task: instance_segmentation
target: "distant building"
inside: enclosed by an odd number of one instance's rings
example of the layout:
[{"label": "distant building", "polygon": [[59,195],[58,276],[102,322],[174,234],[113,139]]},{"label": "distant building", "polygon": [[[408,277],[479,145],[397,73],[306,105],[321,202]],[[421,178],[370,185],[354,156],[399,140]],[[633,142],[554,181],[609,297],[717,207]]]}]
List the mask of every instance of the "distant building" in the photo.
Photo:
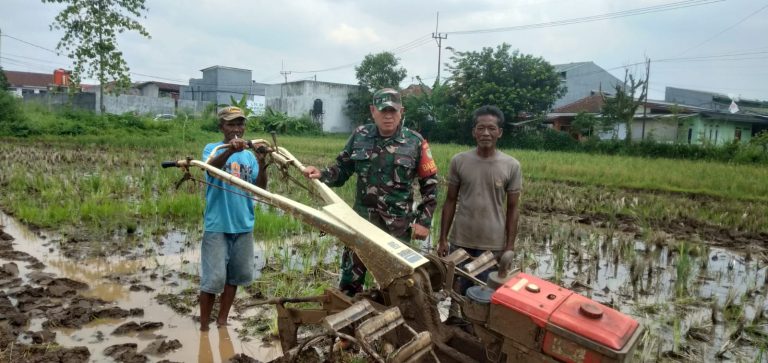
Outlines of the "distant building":
[{"label": "distant building", "polygon": [[183,85],[161,82],[149,81],[135,84],[133,87],[139,91],[139,95],[149,97],[168,97],[177,100],[180,98],[180,89]]},{"label": "distant building", "polygon": [[9,91],[10,91],[21,97],[28,94],[44,94],[48,92],[50,87],[54,85],[54,77],[52,73],[38,73],[15,71],[4,70],[9,86]]},{"label": "distant building", "polygon": [[190,79],[189,86],[180,86],[180,98],[183,100],[193,100],[207,102],[212,102],[218,104],[231,104],[231,98],[239,100],[245,95],[249,105],[255,105],[251,108],[259,108],[258,104],[264,104],[265,89],[267,85],[262,83],[258,83],[252,80],[252,74],[251,70],[222,66],[217,65],[200,70],[203,74],[203,78],[199,79]]},{"label": "distant building", "polygon": [[[732,100],[729,96],[712,92],[693,90],[671,87],[665,87],[665,101],[684,106],[700,107],[705,110],[700,113],[700,117],[681,124],[680,127],[686,132],[686,142],[691,143],[709,143],[719,145],[736,140],[742,142],[750,141],[751,137],[768,130],[768,101],[750,100]],[[737,107],[732,110],[730,109],[732,104]]]},{"label": "distant building", "polygon": [[[665,87],[665,101],[681,105],[686,105],[704,108],[713,111],[730,112],[729,109],[733,100],[727,95],[710,92],[670,87]],[[739,113],[749,114],[768,115],[768,101],[741,99],[736,99],[735,101],[739,109]]]},{"label": "distant building", "polygon": [[622,84],[623,82],[602,68],[591,62],[580,62],[554,65],[555,70],[561,76],[561,81],[567,88],[566,94],[556,101],[553,108],[558,108],[583,99],[601,90],[610,93],[614,92],[616,84]]},{"label": "distant building", "polygon": [[352,121],[344,113],[349,93],[358,91],[359,86],[353,85],[305,80],[300,81],[269,85],[266,89],[266,106],[278,111],[283,112],[292,117],[310,116],[317,122],[322,124],[323,132],[348,132],[352,130]]},{"label": "distant building", "polygon": [[[768,129],[768,112],[761,114],[759,105],[768,105],[766,102],[754,101],[743,101],[744,107],[734,114],[727,110],[730,100],[726,103],[717,99],[724,96],[695,90],[691,98],[669,98],[665,101],[650,100],[639,106],[632,121],[632,141],[649,140],[670,143],[722,145],[731,142],[747,143],[755,135]],[[572,123],[580,112],[594,115],[598,120],[604,117],[601,113],[605,98],[598,93],[555,109],[547,115],[547,122],[551,124],[553,129],[566,132],[579,139],[585,136],[570,127]],[[624,140],[627,136],[627,124],[621,121],[612,130],[595,133],[598,138]],[[682,104],[680,100],[691,102],[693,100],[697,101],[698,105]],[[710,94],[709,99],[701,98],[701,94]],[[606,98],[613,97],[605,93]]]}]

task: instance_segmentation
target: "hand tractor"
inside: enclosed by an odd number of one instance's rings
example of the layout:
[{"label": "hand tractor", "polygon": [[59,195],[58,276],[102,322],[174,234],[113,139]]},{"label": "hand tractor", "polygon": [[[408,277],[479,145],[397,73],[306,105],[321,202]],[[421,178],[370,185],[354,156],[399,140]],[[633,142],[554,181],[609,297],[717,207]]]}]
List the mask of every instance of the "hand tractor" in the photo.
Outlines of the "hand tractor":
[{"label": "hand tractor", "polygon": [[[511,268],[513,256],[509,251],[497,261],[490,252],[474,258],[460,249],[445,257],[420,253],[389,235],[360,216],[327,186],[317,180],[306,181],[313,193],[321,199],[322,207],[315,208],[257,187],[204,162],[188,158],[183,160],[164,162],[163,167],[180,167],[188,180],[191,167],[201,168],[211,175],[248,192],[254,199],[285,211],[307,224],[336,237],[355,252],[375,279],[376,286],[350,298],[335,287],[318,296],[292,297],[274,297],[262,302],[276,306],[279,337],[286,361],[291,361],[308,348],[327,338],[343,340],[358,347],[374,362],[604,362],[630,362],[643,330],[636,320],[622,313],[560,286]],[[278,146],[273,134],[273,143],[259,139],[247,143],[255,152],[266,153],[273,163],[284,172],[292,168],[302,171],[305,167],[287,149]],[[467,323],[463,326],[449,325],[442,321],[438,305],[447,296],[458,304]],[[475,282],[465,295],[458,295],[451,287],[458,276]],[[499,269],[491,273],[487,282],[474,277],[495,266]],[[308,333],[297,334],[300,327],[312,325]],[[333,362],[333,348],[324,358]]]}]

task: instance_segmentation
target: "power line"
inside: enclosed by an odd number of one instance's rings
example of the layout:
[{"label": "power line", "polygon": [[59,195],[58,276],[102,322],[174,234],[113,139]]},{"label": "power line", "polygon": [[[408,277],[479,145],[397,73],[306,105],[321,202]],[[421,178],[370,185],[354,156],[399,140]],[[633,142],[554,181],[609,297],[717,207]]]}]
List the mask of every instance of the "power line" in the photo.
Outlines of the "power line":
[{"label": "power line", "polygon": [[150,75],[134,72],[129,72],[130,74],[135,75],[153,78],[163,80],[165,80],[177,82],[186,82],[182,80],[168,78],[157,76]]},{"label": "power line", "polygon": [[9,56],[17,58],[21,58],[35,61],[47,63],[55,64],[59,64],[62,62],[53,62],[49,60],[47,60],[36,58],[19,55],[16,54],[4,53],[5,56]]},{"label": "power line", "polygon": [[[407,43],[401,45],[390,50],[391,53],[396,54],[400,54],[419,47],[427,43],[431,42],[431,34],[426,34]],[[292,71],[289,72],[296,73],[319,73],[338,70],[346,68],[353,67],[361,62],[358,61],[328,68],[314,70]]]},{"label": "power line", "polygon": [[646,7],[615,12],[561,20],[548,22],[506,27],[446,32],[447,34],[462,35],[514,31],[543,28],[561,26],[612,19],[646,14],[681,9],[685,8],[706,5],[724,1],[726,0],[686,0],[672,3],[657,5]]},{"label": "power line", "polygon": [[680,55],[682,55],[700,46],[705,44],[737,26],[744,22],[753,16],[759,13],[768,8],[768,3],[760,8],[754,11],[745,17],[741,19],[735,23],[727,27],[710,37],[698,44],[694,46],[683,51]]},{"label": "power line", "polygon": [[35,47],[58,55],[58,53],[54,50],[26,41],[10,35],[3,33],[1,36],[7,37],[26,44]]},{"label": "power line", "polygon": [[[679,62],[683,63],[688,62],[713,61],[721,60],[730,61],[750,60],[757,59],[761,59],[764,57],[738,57],[740,56],[753,55],[768,54],[768,51],[764,51],[760,52],[752,52],[730,53],[693,57],[685,57],[663,58],[654,60],[655,63],[672,63]],[[644,64],[645,60],[637,62],[609,68],[601,68],[601,70],[575,75],[571,78],[579,78],[601,73],[604,71],[609,71],[621,69]],[[725,57],[732,57],[730,58],[723,58]]]}]

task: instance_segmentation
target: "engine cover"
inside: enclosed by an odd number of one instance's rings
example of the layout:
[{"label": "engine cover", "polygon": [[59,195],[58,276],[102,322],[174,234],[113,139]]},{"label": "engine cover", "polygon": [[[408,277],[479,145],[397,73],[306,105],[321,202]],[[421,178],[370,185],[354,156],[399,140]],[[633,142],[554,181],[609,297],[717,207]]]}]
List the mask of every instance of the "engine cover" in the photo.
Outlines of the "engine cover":
[{"label": "engine cover", "polygon": [[524,273],[518,273],[492,294],[488,323],[489,328],[505,337],[504,351],[510,359],[515,356],[520,356],[520,351],[543,355],[565,362],[622,362],[631,360],[632,354],[642,330],[637,321],[627,315],[550,282]]}]

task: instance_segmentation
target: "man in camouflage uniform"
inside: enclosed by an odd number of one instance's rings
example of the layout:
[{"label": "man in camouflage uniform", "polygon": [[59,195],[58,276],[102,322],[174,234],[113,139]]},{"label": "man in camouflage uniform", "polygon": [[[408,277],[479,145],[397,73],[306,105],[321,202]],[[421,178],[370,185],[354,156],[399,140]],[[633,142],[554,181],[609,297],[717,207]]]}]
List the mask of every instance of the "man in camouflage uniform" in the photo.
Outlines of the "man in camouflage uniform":
[{"label": "man in camouflage uniform", "polygon": [[[398,91],[390,88],[375,91],[370,109],[375,123],[361,126],[355,130],[338,156],[335,164],[321,171],[313,166],[308,166],[304,172],[305,177],[317,179],[332,187],[342,186],[354,173],[358,178],[353,209],[361,216],[399,240],[407,243],[412,239],[423,240],[429,235],[433,214],[436,207],[437,183],[437,170],[428,144],[420,134],[401,125],[401,120],[404,112]],[[366,268],[350,248],[345,247],[342,256],[340,289],[351,296],[362,291]],[[413,183],[416,178],[419,183],[421,202],[413,211]]]}]

